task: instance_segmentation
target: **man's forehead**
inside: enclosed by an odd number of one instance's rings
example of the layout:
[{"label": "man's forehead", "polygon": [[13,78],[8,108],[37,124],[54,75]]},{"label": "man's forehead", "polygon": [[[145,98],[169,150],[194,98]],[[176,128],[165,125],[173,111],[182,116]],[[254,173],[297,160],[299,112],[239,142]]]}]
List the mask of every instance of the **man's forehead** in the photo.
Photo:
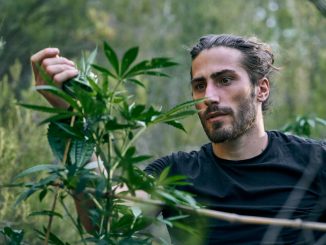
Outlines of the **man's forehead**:
[{"label": "man's forehead", "polygon": [[226,61],[236,61],[241,63],[243,57],[243,53],[239,50],[235,48],[226,47],[222,46],[216,46],[218,47],[213,47],[206,49],[205,49],[199,53],[197,57],[194,60],[193,58],[192,64],[196,62],[197,60],[206,59],[211,59],[215,58],[215,60]]},{"label": "man's forehead", "polygon": [[201,75],[206,71],[210,70],[210,72],[219,72],[225,70],[232,70],[236,71],[240,69],[241,70],[243,69],[242,64],[243,54],[239,50],[232,48],[224,47],[221,46],[203,50],[193,61],[191,65],[192,75]]}]

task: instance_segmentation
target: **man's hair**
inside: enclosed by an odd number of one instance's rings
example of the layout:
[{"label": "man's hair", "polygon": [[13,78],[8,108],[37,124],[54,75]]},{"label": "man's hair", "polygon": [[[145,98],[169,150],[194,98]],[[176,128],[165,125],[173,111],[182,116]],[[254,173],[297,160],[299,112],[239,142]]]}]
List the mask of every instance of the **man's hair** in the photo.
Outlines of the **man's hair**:
[{"label": "man's hair", "polygon": [[[220,46],[237,49],[243,54],[242,66],[247,72],[253,86],[257,85],[258,80],[265,77],[269,80],[272,73],[278,69],[273,66],[274,60],[274,56],[271,47],[267,44],[260,41],[255,37],[247,38],[228,34],[224,34],[216,35],[210,34],[212,35],[207,35],[200,38],[198,43],[193,46],[190,50],[190,53],[193,61],[203,50]],[[267,100],[262,103],[262,110],[265,111],[269,108],[269,97]],[[192,71],[191,74],[192,77]]]}]

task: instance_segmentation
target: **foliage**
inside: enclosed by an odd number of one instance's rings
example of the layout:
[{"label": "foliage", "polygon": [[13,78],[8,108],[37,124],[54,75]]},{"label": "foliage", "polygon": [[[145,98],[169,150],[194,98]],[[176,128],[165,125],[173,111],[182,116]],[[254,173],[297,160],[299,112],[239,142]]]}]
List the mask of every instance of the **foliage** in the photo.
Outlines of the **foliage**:
[{"label": "foliage", "polygon": [[307,137],[311,137],[312,131],[314,129],[319,125],[323,128],[326,128],[326,120],[323,119],[318,117],[299,116],[298,115],[294,121],[285,125],[282,129],[282,131],[292,133],[298,135]]},{"label": "foliage", "polygon": [[4,235],[6,240],[5,239],[6,244],[14,245],[18,245],[21,244],[22,240],[23,240],[24,232],[23,230],[15,230],[9,227],[4,227],[0,232],[1,233]]},{"label": "foliage", "polygon": [[[51,164],[38,165],[25,170],[16,176],[16,180],[32,174],[43,172],[48,173],[31,182],[21,183],[26,189],[17,199],[16,205],[38,192],[40,203],[44,199],[49,199],[52,192],[55,199],[52,209],[38,211],[31,214],[49,216],[49,223],[41,230],[37,229],[38,237],[44,241],[56,244],[69,244],[51,231],[52,218],[61,219],[64,215],[55,209],[55,204],[60,203],[64,208],[67,198],[83,192],[97,207],[89,212],[96,228],[90,236],[86,234],[79,222],[66,210],[66,215],[70,217],[73,224],[80,235],[81,241],[108,244],[149,244],[154,238],[149,234],[145,234],[141,231],[152,222],[168,222],[160,218],[147,217],[139,207],[125,204],[121,198],[116,196],[117,187],[122,186],[129,187],[122,195],[134,195],[138,191],[143,191],[173,207],[179,204],[186,204],[193,208],[198,207],[193,198],[188,194],[175,190],[173,186],[187,184],[183,177],[177,176],[169,177],[167,168],[157,180],[146,174],[137,167],[139,163],[149,159],[149,155],[138,155],[134,143],[148,127],[160,123],[165,123],[178,129],[185,131],[179,120],[198,112],[191,107],[199,101],[190,101],[182,103],[165,112],[159,107],[138,104],[128,92],[125,86],[130,83],[143,87],[144,85],[139,79],[141,75],[161,76],[168,77],[160,69],[177,65],[171,59],[162,57],[141,61],[135,64],[138,52],[137,46],[127,50],[120,61],[115,52],[108,43],[104,43],[104,52],[110,67],[106,67],[92,64],[95,56],[95,51],[82,63],[80,76],[66,83],[62,91],[52,84],[52,80],[47,78],[49,85],[36,86],[36,90],[46,90],[56,95],[70,104],[70,110],[22,103],[20,105],[38,111],[50,113],[51,116],[44,120],[39,124],[49,124],[48,133],[48,140],[54,155],[61,163],[55,165]],[[95,150],[98,166],[103,165],[105,169],[98,175],[86,167],[92,155]],[[93,74],[91,67],[98,71],[100,75]],[[168,224],[174,226],[171,218]]]}]

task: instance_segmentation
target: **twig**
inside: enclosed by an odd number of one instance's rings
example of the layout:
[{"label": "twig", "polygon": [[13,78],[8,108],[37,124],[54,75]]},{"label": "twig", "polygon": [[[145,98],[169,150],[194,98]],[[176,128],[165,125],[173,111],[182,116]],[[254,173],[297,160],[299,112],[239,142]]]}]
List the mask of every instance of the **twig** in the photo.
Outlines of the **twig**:
[{"label": "twig", "polygon": [[[48,243],[50,232],[53,220],[53,216],[51,213],[49,216],[49,221],[47,227],[45,241],[45,245],[49,244]],[[55,194],[54,200],[52,204],[51,212],[54,212],[56,205],[58,194],[59,194],[58,189],[56,189]]]},{"label": "twig", "polygon": [[[53,215],[50,214],[45,239],[45,245],[48,245],[48,242],[50,234],[52,224],[53,220]],[[67,160],[70,146],[71,144],[71,138],[69,138],[66,143],[63,158],[62,163],[65,164]],[[52,204],[51,212],[55,212],[54,211],[56,207],[57,198],[59,193],[58,192],[58,188],[56,188],[55,191],[55,196],[54,200]],[[70,124],[71,128],[74,125],[76,117],[74,115],[71,119]]]},{"label": "twig", "polygon": [[[264,225],[271,225],[287,227],[303,229],[307,229],[325,231],[326,233],[326,223],[304,221],[300,219],[291,220],[289,219],[271,218],[255,216],[241,215],[207,209],[201,208],[192,208],[185,205],[176,205],[175,207],[178,209],[199,215],[205,217],[219,219],[231,222],[251,224]],[[118,198],[141,203],[163,207],[168,206],[165,203],[157,200],[153,200],[118,194],[116,194],[115,197]]]}]

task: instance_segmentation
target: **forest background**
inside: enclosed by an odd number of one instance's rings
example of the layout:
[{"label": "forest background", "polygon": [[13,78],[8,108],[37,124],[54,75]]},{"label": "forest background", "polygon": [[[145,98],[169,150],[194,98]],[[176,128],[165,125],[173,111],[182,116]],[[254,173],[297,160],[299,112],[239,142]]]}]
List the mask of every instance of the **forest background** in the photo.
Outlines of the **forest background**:
[{"label": "forest background", "polygon": [[[9,183],[12,177],[24,169],[40,163],[49,163],[54,161],[46,141],[46,127],[37,127],[44,115],[18,107],[15,102],[46,104],[39,94],[32,90],[33,80],[29,59],[32,54],[43,48],[51,46],[60,48],[62,55],[78,61],[83,51],[90,51],[97,47],[101,48],[103,41],[107,41],[119,52],[133,46],[140,46],[140,58],[147,58],[157,56],[166,56],[174,58],[180,65],[170,70],[171,78],[145,79],[146,88],[133,91],[138,100],[155,105],[161,105],[166,109],[191,97],[189,69],[191,60],[187,50],[197,41],[200,36],[211,33],[230,33],[248,36],[255,36],[272,45],[275,53],[276,66],[282,68],[274,78],[272,84],[272,108],[265,116],[267,130],[278,129],[295,120],[297,116],[307,116],[312,127],[311,137],[326,139],[326,127],[315,125],[314,117],[326,118],[325,100],[326,90],[325,82],[326,68],[326,18],[310,0],[254,0],[250,1],[238,0],[158,0],[78,0],[20,0],[16,1],[0,0],[0,6],[0,162],[0,184]],[[200,145],[208,141],[197,119],[193,117],[184,121],[187,134],[182,133],[163,125],[151,129],[138,142],[141,153],[150,154],[157,158],[173,151],[198,149]],[[13,209],[13,204],[20,190],[0,188],[0,227],[9,226],[26,230],[26,236],[32,239],[33,235],[31,224],[37,223],[40,217],[27,217],[39,204],[32,199]],[[54,229],[69,238],[70,232],[66,228],[69,224],[56,224]],[[101,63],[103,57],[99,56],[96,63]]]}]

